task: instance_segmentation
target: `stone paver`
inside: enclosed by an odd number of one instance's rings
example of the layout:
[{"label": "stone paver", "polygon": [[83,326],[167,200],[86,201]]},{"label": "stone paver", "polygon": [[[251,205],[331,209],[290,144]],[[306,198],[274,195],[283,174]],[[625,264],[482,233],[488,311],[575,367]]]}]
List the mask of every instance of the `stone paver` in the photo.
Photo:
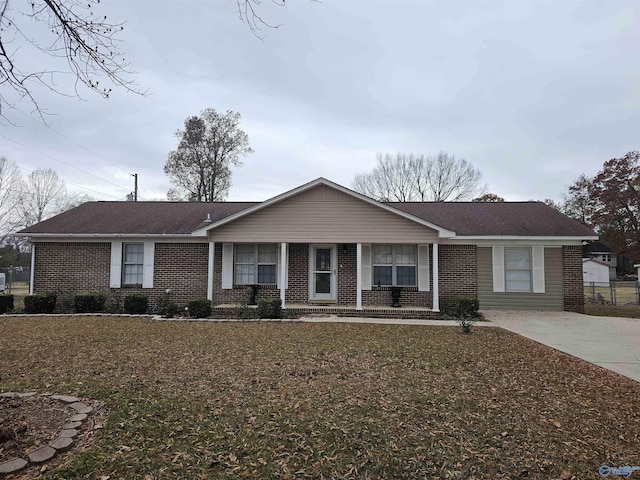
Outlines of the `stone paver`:
[{"label": "stone paver", "polygon": [[89,406],[81,402],[74,402],[76,403],[71,403],[69,406],[74,409],[77,413],[82,414],[87,414],[92,412],[93,411],[92,407]]},{"label": "stone paver", "polygon": [[16,472],[20,470],[25,467],[28,463],[27,461],[21,458],[12,458],[7,461],[0,464],[0,474],[7,474]]},{"label": "stone paver", "polygon": [[56,450],[63,450],[67,448],[73,443],[73,439],[68,437],[59,437],[50,443],[50,447],[54,448]]},{"label": "stone paver", "polygon": [[[76,429],[82,425],[82,422],[80,421],[74,421],[66,424],[61,428],[66,429]],[[86,415],[85,413],[85,417],[86,419]]]},{"label": "stone paver", "polygon": [[57,450],[49,446],[43,446],[27,454],[28,457],[31,463],[40,463],[48,460],[52,458],[55,454]]},{"label": "stone paver", "polygon": [[[53,458],[58,450],[63,450],[69,448],[73,442],[73,438],[79,434],[78,428],[82,426],[82,423],[93,410],[91,406],[81,402],[78,397],[67,395],[56,395],[48,393],[38,395],[51,397],[51,398],[65,403],[76,412],[67,422],[59,433],[57,438],[48,445],[40,447],[28,453],[27,454],[28,460],[21,458],[12,458],[4,462],[0,463],[0,476],[14,473],[25,467],[30,463],[35,464],[45,462]],[[24,393],[12,392],[0,393],[0,397],[11,398],[22,398],[36,396],[37,392],[28,392]]]},{"label": "stone paver", "polygon": [[51,398],[62,401],[68,403],[75,403],[80,401],[81,400],[77,397],[73,396],[61,395],[52,395],[52,397]]}]

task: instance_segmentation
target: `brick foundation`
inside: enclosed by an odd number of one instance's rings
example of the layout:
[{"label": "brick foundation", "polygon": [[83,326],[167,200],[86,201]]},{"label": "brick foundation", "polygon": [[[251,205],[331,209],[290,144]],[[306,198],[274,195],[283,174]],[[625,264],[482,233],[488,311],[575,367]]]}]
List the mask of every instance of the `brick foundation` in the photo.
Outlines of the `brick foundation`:
[{"label": "brick foundation", "polygon": [[563,277],[564,310],[574,312],[585,313],[582,261],[582,250],[581,246],[566,246],[562,247]]}]

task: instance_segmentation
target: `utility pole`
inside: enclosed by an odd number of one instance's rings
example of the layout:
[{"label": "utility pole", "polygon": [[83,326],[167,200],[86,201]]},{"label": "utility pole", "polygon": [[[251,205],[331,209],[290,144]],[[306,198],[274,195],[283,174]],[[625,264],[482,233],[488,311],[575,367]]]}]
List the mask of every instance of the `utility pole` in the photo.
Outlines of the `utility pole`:
[{"label": "utility pole", "polygon": [[136,173],[131,175],[134,177],[134,202],[137,202],[138,196],[138,174]]}]

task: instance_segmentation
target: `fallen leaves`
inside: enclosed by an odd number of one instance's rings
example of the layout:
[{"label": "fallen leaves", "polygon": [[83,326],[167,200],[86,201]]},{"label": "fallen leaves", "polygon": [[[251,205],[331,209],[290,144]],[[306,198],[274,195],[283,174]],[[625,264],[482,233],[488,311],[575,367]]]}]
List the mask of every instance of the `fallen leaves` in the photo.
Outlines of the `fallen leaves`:
[{"label": "fallen leaves", "polygon": [[601,464],[640,464],[640,414],[640,387],[635,383],[499,329],[478,329],[473,336],[458,335],[456,328],[381,325],[248,323],[242,324],[209,324],[158,322],[105,318],[0,319],[0,390],[50,389],[104,400],[112,412],[93,448],[83,457],[70,456],[68,465],[45,474],[55,478],[141,478],[145,480],[171,478],[525,478],[594,478]]}]

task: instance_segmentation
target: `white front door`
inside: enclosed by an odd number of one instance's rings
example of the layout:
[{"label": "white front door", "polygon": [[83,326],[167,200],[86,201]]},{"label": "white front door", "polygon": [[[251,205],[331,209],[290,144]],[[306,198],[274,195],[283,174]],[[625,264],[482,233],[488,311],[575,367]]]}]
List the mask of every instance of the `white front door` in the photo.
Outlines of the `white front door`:
[{"label": "white front door", "polygon": [[336,258],[336,245],[311,245],[309,256],[309,300],[316,300],[335,301],[337,297],[336,294],[336,275],[337,271]]}]

